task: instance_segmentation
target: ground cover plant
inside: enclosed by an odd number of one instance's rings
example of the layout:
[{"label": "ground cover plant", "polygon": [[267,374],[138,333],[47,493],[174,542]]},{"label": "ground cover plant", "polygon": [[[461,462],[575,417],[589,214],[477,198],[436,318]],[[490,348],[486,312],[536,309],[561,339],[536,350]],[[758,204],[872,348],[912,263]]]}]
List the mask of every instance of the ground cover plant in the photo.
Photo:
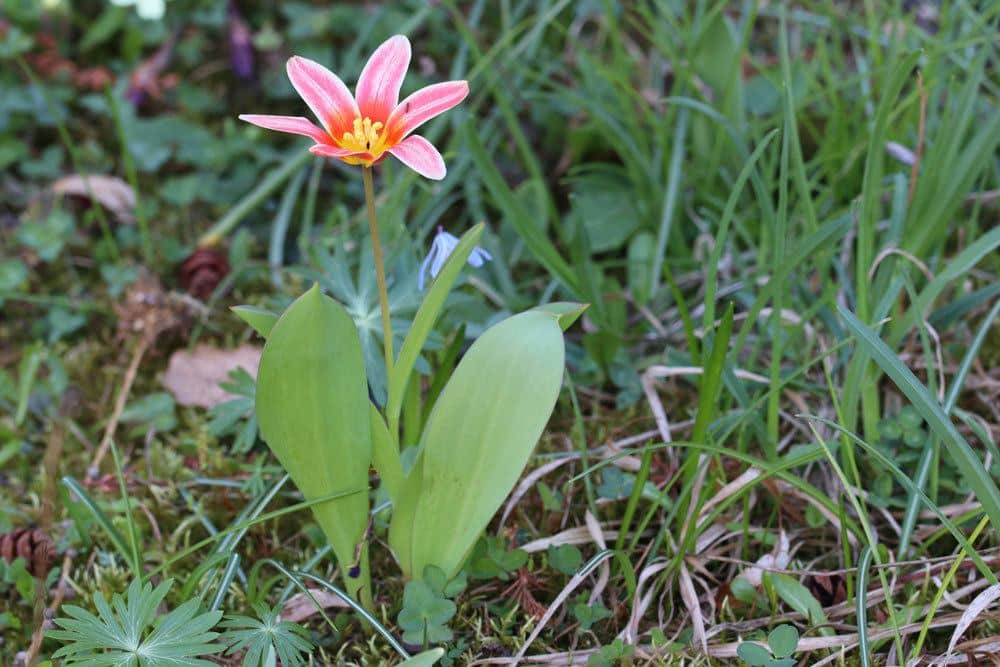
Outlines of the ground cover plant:
[{"label": "ground cover plant", "polygon": [[0,663],[11,664],[162,665],[444,664],[857,665],[988,664],[997,661],[1000,540],[1000,181],[996,3],[490,1],[362,3],[178,0],[13,2],[0,12],[0,242]]}]

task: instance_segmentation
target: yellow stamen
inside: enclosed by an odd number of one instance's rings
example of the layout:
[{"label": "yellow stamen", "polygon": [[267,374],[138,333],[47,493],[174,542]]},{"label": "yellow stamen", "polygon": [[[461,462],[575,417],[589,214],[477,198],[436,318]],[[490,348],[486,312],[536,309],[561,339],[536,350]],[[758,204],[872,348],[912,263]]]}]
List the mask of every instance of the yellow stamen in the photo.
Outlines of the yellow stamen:
[{"label": "yellow stamen", "polygon": [[339,142],[341,148],[354,151],[370,153],[376,160],[386,149],[385,143],[386,133],[380,133],[383,127],[383,122],[374,122],[368,117],[363,118],[357,117],[353,123],[353,132],[344,132]]}]

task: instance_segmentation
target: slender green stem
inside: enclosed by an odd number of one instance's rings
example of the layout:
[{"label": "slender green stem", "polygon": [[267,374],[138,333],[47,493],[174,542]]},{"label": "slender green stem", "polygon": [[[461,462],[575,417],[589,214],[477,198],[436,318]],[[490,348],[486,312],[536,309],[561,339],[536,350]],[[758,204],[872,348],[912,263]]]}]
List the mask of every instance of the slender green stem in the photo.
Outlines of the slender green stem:
[{"label": "slender green stem", "polygon": [[375,263],[377,283],[379,291],[383,332],[384,351],[387,377],[393,367],[393,352],[392,333],[388,297],[382,251],[378,231],[375,208],[373,180],[371,167],[363,167],[363,176],[370,232]]}]

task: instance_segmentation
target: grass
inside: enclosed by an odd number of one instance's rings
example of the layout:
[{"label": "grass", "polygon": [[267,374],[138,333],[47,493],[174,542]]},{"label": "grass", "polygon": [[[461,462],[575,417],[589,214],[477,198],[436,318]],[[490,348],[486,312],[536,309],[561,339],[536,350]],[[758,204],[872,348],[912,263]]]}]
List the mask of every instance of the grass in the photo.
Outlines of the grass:
[{"label": "grass", "polygon": [[[331,6],[310,1],[273,8],[237,2],[254,39],[256,72],[245,81],[229,66],[231,25],[218,3],[172,0],[159,23],[96,1],[13,7],[5,18],[0,123],[3,258],[0,262],[0,533],[37,525],[53,540],[53,568],[37,578],[16,563],[0,563],[0,662],[49,657],[60,645],[38,632],[47,611],[124,591],[135,575],[181,582],[166,597],[171,609],[198,595],[209,609],[242,616],[335,585],[339,567],[298,494],[261,441],[235,447],[250,415],[219,423],[202,408],[182,405],[160,383],[172,353],[204,344],[226,349],[260,340],[227,309],[239,303],[279,311],[315,281],[346,306],[360,328],[374,395],[385,395],[380,325],[360,174],[340,163],[314,161],[295,140],[239,124],[238,112],[302,113],[281,65],[291,52],[317,58],[353,83],[370,49],[395,31],[410,35],[417,59],[404,88],[464,77],[473,91],[461,108],[420,129],[444,154],[450,175],[432,184],[388,159],[374,173],[394,328],[400,344],[421,303],[415,273],[439,225],[458,235],[485,221],[482,244],[495,258],[481,269],[466,268],[414,368],[425,380],[390,401],[402,410],[403,440],[420,431],[413,417],[442,390],[426,373],[451,368],[470,341],[501,316],[559,299],[592,304],[568,335],[567,372],[559,404],[504,522],[466,567],[468,586],[456,598],[446,661],[459,665],[520,655],[551,664],[663,664],[735,664],[736,646],[786,622],[798,626],[800,664],[867,665],[944,655],[952,644],[982,661],[995,654],[996,614],[990,605],[956,638],[965,606],[994,583],[1000,536],[998,368],[1000,331],[997,7],[956,1],[907,11],[877,3],[475,1]],[[363,620],[341,606],[303,616],[317,663],[387,664],[424,647],[396,645],[405,582],[387,550],[372,548],[375,609]],[[98,191],[71,198],[52,194],[52,182],[69,173],[115,175],[133,194],[130,225]],[[230,267],[198,300],[182,291],[179,267],[195,250],[211,247]],[[173,34],[179,35],[169,64],[135,107],[128,77]],[[112,456],[88,474],[110,420]],[[109,83],[92,86],[79,75],[84,68],[106,68]],[[375,513],[374,541],[384,540],[387,512]],[[907,162],[886,149],[891,141],[910,150]],[[111,408],[123,389],[128,397],[120,417]],[[619,636],[637,651],[620,658]]]}]

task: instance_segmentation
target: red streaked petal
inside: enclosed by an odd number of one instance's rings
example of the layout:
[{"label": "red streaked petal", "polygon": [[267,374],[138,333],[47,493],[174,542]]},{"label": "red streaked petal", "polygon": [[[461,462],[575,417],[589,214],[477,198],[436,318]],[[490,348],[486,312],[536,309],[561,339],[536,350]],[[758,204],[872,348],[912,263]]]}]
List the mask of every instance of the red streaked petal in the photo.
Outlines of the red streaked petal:
[{"label": "red streaked petal", "polygon": [[446,174],[446,168],[443,158],[435,147],[424,138],[418,135],[411,135],[387,151],[393,155],[403,163],[421,175],[433,180],[442,180]]},{"label": "red streaked petal", "polygon": [[351,129],[353,121],[359,114],[357,105],[348,88],[338,76],[317,62],[298,56],[293,56],[288,60],[286,69],[293,86],[322,124],[331,135],[338,138]]},{"label": "red streaked petal", "polygon": [[355,154],[355,152],[350,150],[339,148],[338,147],[323,143],[319,143],[309,148],[309,152],[315,155],[323,157],[339,158]]},{"label": "red streaked petal", "polygon": [[400,89],[406,74],[411,58],[411,48],[409,40],[404,35],[395,35],[378,47],[369,59],[359,77],[356,89],[356,99],[362,116],[371,118],[373,122],[377,121],[385,123],[398,101]]},{"label": "red streaked petal", "polygon": [[392,112],[386,125],[393,136],[406,136],[427,121],[460,103],[469,93],[468,83],[464,80],[445,82],[431,85],[415,92],[398,104]]},{"label": "red streaked petal", "polygon": [[269,115],[241,114],[239,119],[257,126],[277,131],[307,136],[320,143],[329,142],[330,138],[325,131],[321,129],[304,117]]}]

